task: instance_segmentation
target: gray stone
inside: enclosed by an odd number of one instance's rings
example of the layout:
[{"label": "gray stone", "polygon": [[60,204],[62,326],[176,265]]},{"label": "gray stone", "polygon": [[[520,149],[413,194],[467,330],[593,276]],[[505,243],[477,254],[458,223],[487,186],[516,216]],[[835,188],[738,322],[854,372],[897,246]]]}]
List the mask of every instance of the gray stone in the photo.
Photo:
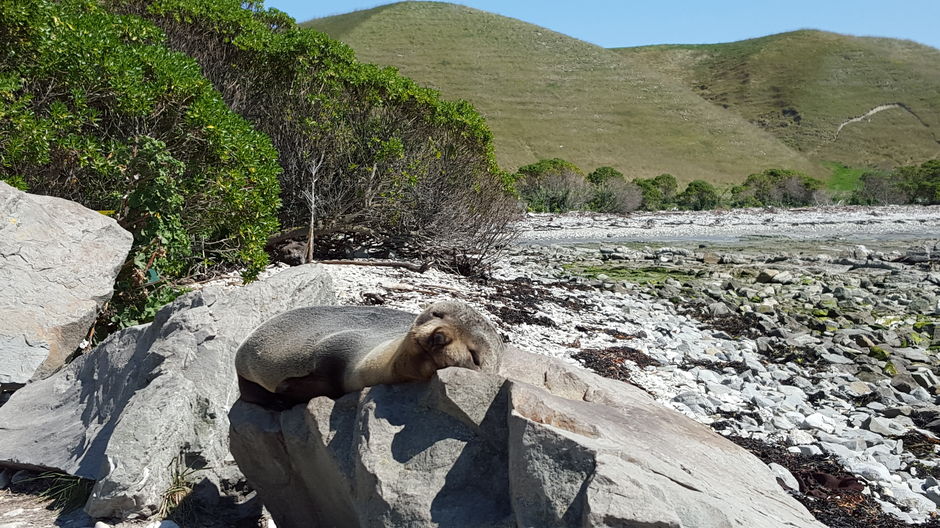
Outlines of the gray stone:
[{"label": "gray stone", "polygon": [[707,308],[710,315],[714,317],[716,316],[720,316],[728,314],[732,312],[724,302],[715,302],[710,304],[709,304]]},{"label": "gray stone", "polygon": [[813,413],[806,417],[804,422],[799,426],[804,429],[814,429],[826,432],[827,433],[834,433],[835,428],[830,419],[819,413]]},{"label": "gray stone", "polygon": [[779,464],[771,462],[768,466],[777,479],[777,481],[784,489],[799,492],[799,483],[789,470]]},{"label": "gray stone", "polygon": [[843,445],[829,442],[820,442],[819,445],[823,452],[834,456],[841,461],[846,461],[856,457],[856,452],[855,452]]},{"label": "gray stone", "polygon": [[131,247],[132,235],[118,226],[115,220],[70,201],[59,198],[27,194],[0,181],[0,295],[0,374],[0,386],[19,387],[33,377],[44,377],[59,368],[80,345],[94,322],[99,308],[112,296],[114,280]]},{"label": "gray stone", "polygon": [[919,369],[911,374],[914,380],[924,388],[936,392],[937,385],[940,385],[940,380],[932,371],[925,369]]},{"label": "gray stone", "polygon": [[865,427],[872,432],[887,436],[899,436],[904,434],[908,429],[894,419],[891,419],[872,416],[864,424]]},{"label": "gray stone", "polygon": [[842,355],[827,352],[820,354],[821,358],[829,363],[833,364],[837,364],[848,365],[855,363],[855,361]]},{"label": "gray stone", "polygon": [[782,272],[780,270],[772,269],[764,269],[759,272],[756,278],[756,282],[761,283],[770,283],[774,278],[777,275]]},{"label": "gray stone", "polygon": [[320,525],[353,526],[782,526],[822,526],[779,487],[772,472],[757,459],[705,427],[659,405],[640,390],[542,356],[507,350],[501,376],[452,368],[439,371],[431,382],[372,387],[334,401],[323,397],[279,414],[239,401],[231,410],[231,448],[234,456],[280,528]]},{"label": "gray stone", "polygon": [[891,386],[903,393],[908,393],[919,387],[917,382],[910,373],[904,372],[900,372],[893,377],[891,381]]},{"label": "gray stone", "polygon": [[214,481],[239,476],[229,457],[227,441],[227,413],[238,394],[234,369],[234,353],[240,343],[254,328],[272,316],[295,307],[333,302],[330,280],[318,266],[293,268],[240,288],[211,287],[187,294],[160,310],[152,324],[128,328],[111,336],[93,351],[83,355],[47,379],[30,383],[18,391],[0,410],[0,463],[53,469],[98,481],[85,508],[94,517],[124,516],[132,513],[153,514],[161,502],[161,495],[170,486],[172,463],[183,452],[205,461],[208,467],[198,474]]},{"label": "gray stone", "polygon": [[937,505],[940,506],[940,487],[934,486],[928,487],[925,491],[925,496],[932,501]]},{"label": "gray stone", "polygon": [[858,397],[866,395],[872,392],[872,390],[869,384],[863,381],[853,381],[847,385],[846,390],[850,396]]},{"label": "gray stone", "polygon": [[798,430],[794,430],[789,432],[787,436],[788,444],[792,446],[801,445],[808,445],[814,443],[816,440],[812,434],[806,431]]},{"label": "gray stone", "polygon": [[889,481],[891,477],[890,471],[882,464],[875,462],[869,462],[860,461],[849,463],[847,467],[853,473],[866,479],[871,482],[882,482]]},{"label": "gray stone", "polygon": [[806,456],[814,456],[821,455],[823,452],[818,446],[809,444],[807,445],[802,445],[792,446],[787,448],[789,452]]}]

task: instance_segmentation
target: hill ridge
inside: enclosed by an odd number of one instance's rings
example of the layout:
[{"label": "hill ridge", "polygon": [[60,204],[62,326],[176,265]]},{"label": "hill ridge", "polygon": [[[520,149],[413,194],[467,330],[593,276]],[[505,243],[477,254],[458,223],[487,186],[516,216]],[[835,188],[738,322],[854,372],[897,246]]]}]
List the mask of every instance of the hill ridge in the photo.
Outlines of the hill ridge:
[{"label": "hill ridge", "polygon": [[[897,164],[929,156],[937,139],[913,128],[931,130],[935,122],[933,107],[918,100],[882,98],[863,108],[846,107],[819,119],[816,109],[801,104],[755,108],[754,99],[778,104],[773,95],[758,91],[725,90],[722,84],[735,74],[749,74],[749,65],[778,41],[820,39],[842,45],[840,38],[886,40],[879,37],[849,37],[817,30],[799,30],[725,44],[664,45],[608,49],[523,21],[460,5],[425,1],[396,3],[306,22],[302,25],[323,31],[351,46],[362,60],[396,67],[404,74],[443,93],[448,98],[463,98],[474,104],[487,119],[496,139],[496,149],[501,165],[510,170],[542,158],[561,157],[589,170],[609,164],[631,177],[651,177],[668,171],[682,181],[704,179],[717,183],[740,182],[747,174],[771,167],[793,168],[824,177],[821,161]],[[897,101],[906,105],[908,118],[881,111],[858,122],[917,136],[916,147],[890,158],[883,151],[898,147],[891,144],[870,156],[853,159],[866,144],[869,127],[845,126],[834,134],[840,123],[859,116],[878,105]],[[920,54],[904,50],[921,44],[891,43],[893,55]],[[826,73],[830,67],[818,61],[803,66]],[[794,73],[813,79],[823,74],[799,71]],[[799,92],[800,86],[780,90]]]}]

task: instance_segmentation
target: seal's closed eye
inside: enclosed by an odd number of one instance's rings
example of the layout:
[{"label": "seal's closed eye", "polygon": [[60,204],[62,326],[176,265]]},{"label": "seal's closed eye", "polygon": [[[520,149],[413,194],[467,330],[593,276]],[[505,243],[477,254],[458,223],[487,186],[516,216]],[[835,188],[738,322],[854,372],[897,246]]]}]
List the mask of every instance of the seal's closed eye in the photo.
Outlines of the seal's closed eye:
[{"label": "seal's closed eye", "polygon": [[428,341],[429,345],[436,347],[443,346],[448,344],[452,341],[448,336],[441,332],[434,332],[430,337]]}]

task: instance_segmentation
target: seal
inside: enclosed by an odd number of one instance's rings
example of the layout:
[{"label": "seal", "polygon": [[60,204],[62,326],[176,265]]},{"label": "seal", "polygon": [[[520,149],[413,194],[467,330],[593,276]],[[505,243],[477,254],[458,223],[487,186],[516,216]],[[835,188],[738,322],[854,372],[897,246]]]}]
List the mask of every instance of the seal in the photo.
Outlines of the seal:
[{"label": "seal", "polygon": [[319,396],[337,397],[372,385],[427,380],[439,369],[453,366],[494,372],[498,370],[503,347],[502,341],[490,322],[470,306],[457,301],[442,301],[430,305],[419,316],[390,308],[355,306],[318,306],[295,309],[273,317],[256,328],[237,350],[235,360],[241,400],[271,408],[284,409]]}]

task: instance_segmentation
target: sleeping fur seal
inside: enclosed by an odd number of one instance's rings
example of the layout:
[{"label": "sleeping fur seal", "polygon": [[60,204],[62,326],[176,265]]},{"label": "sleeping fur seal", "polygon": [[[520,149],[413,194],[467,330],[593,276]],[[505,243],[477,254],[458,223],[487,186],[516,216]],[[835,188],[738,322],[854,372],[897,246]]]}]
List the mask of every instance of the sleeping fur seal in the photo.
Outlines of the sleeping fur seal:
[{"label": "sleeping fur seal", "polygon": [[474,309],[460,302],[442,301],[433,304],[416,317],[406,312],[387,308],[352,306],[320,306],[301,308],[278,315],[259,326],[239,347],[235,360],[241,399],[271,408],[283,409],[318,396],[338,397],[371,385],[426,380],[438,369],[454,366],[495,372],[498,368],[503,344],[494,327]]}]

